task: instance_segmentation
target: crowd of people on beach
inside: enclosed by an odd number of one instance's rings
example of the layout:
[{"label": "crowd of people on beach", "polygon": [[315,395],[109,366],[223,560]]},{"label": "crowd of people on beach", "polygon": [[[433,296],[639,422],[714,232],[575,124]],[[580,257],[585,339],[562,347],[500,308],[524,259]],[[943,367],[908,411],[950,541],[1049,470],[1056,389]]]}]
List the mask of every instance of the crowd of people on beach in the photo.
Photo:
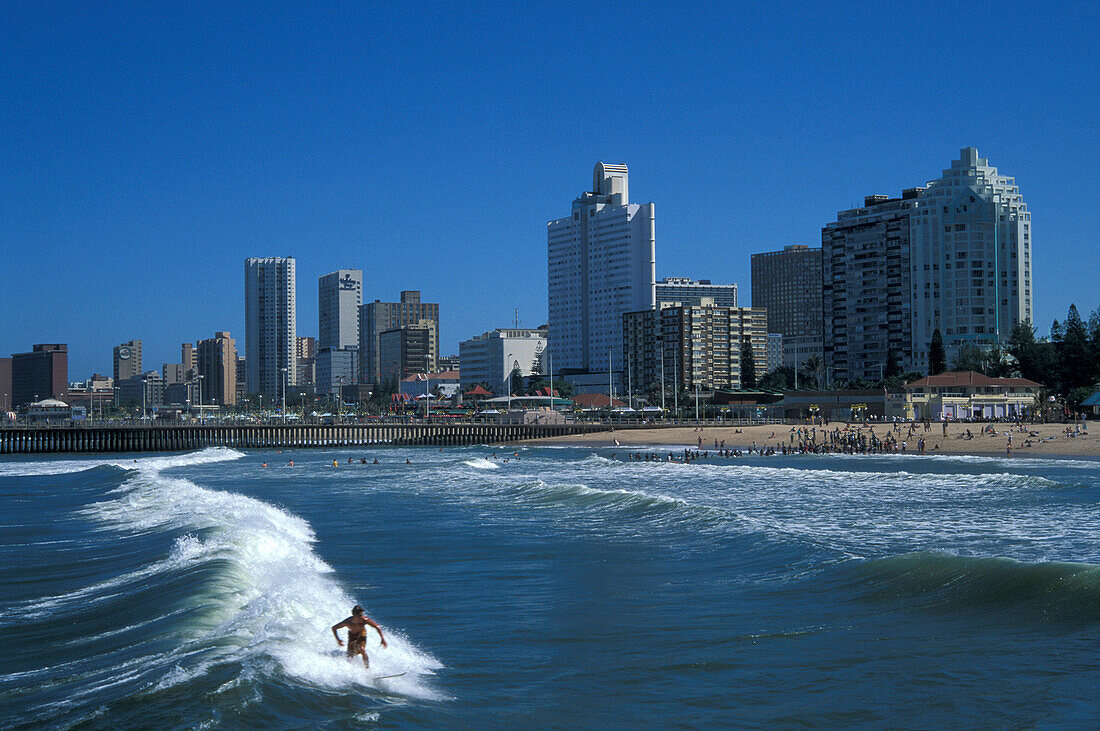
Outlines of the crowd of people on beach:
[{"label": "crowd of people on beach", "polygon": [[[863,455],[904,454],[922,455],[940,452],[940,443],[934,443],[929,449],[927,433],[932,431],[932,421],[915,422],[896,421],[892,423],[835,425],[831,430],[827,425],[792,426],[782,437],[777,431],[773,431],[764,445],[759,445],[754,441],[751,447],[727,449],[725,440],[714,439],[713,452],[709,449],[704,451],[703,438],[699,435],[695,449],[686,448],[682,451],[658,452],[641,451],[629,453],[629,460],[689,463],[699,459],[706,459],[713,455],[722,458],[732,458],[750,455],[855,454]],[[1026,434],[1022,446],[1028,448],[1040,441],[1054,440],[1059,437],[1052,436],[1042,439],[1039,433],[1030,429],[1022,422],[1016,422],[1007,430],[998,432],[998,427],[1008,425],[991,423],[982,426],[977,435],[968,426],[953,438],[971,440],[982,437],[1006,437],[1005,454],[1011,456],[1013,448],[1013,433]],[[1070,439],[1088,435],[1087,427],[1078,424],[1064,428],[1063,438]],[[942,436],[947,439],[949,422],[942,422]]]}]

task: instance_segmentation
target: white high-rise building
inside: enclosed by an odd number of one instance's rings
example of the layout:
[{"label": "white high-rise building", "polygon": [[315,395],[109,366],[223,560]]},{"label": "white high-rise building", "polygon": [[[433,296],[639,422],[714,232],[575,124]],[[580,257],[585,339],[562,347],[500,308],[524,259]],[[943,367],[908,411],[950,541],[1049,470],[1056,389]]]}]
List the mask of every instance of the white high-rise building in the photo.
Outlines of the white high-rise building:
[{"label": "white high-rise building", "polygon": [[320,277],[318,283],[319,305],[318,309],[319,325],[317,348],[345,349],[359,346],[359,308],[362,303],[362,270],[338,270]]},{"label": "white high-rise building", "polygon": [[964,344],[983,348],[1007,342],[1016,323],[1032,317],[1031,241],[1030,215],[1013,178],[1002,176],[973,147],[967,147],[938,180],[930,182],[911,215],[912,331],[915,367],[920,370],[927,370],[929,347],[935,329],[940,329],[949,365]]},{"label": "white high-rise building", "polygon": [[628,193],[628,171],[625,165],[596,163],[593,175],[593,188],[573,201],[571,216],[548,222],[548,298],[550,349],[555,370],[570,369],[591,372],[607,369],[609,361],[613,371],[622,372],[622,315],[627,312],[655,308],[655,245],[654,204],[630,204]]},{"label": "white high-rise building", "polygon": [[362,270],[338,270],[320,277],[318,283],[319,305],[318,309],[319,325],[319,336],[317,342],[316,381],[319,393],[336,393],[340,386],[356,384],[359,367],[360,309],[362,297]]},{"label": "white high-rise building", "polygon": [[282,397],[286,384],[297,383],[296,360],[296,286],[295,261],[292,257],[246,258],[245,265],[247,391],[257,393],[274,400]]}]

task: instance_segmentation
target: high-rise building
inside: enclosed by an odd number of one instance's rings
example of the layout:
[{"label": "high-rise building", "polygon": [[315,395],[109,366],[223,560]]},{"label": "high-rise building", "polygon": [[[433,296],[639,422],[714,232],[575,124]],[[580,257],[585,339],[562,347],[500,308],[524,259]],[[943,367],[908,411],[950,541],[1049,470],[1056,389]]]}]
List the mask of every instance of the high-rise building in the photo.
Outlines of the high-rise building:
[{"label": "high-rise building", "polygon": [[555,369],[577,372],[590,372],[603,369],[610,360],[612,371],[622,372],[622,318],[624,313],[655,308],[655,223],[654,204],[630,204],[628,192],[628,170],[626,165],[601,163],[595,164],[592,191],[583,193],[573,202],[570,216],[547,222],[548,252],[548,298],[550,343]]},{"label": "high-rise building", "polygon": [[664,307],[658,310],[643,310],[624,314],[625,382],[634,393],[642,393],[662,383],[666,394],[687,389],[738,389],[742,387],[743,348],[750,343],[757,375],[761,374],[768,352],[767,313],[759,308],[716,307],[711,299],[704,298],[702,304]]},{"label": "high-rise building", "polygon": [[822,252],[820,248],[813,248],[803,245],[790,245],[779,251],[753,254],[751,258],[752,307],[767,309],[768,332],[783,334],[784,366],[799,368],[804,361],[813,355],[823,356],[822,292]]},{"label": "high-rise building", "polygon": [[478,384],[485,384],[489,390],[497,394],[506,393],[508,377],[517,367],[522,376],[549,373],[546,354],[547,338],[547,325],[536,329],[512,328],[500,328],[487,332],[468,340],[460,342],[460,379],[463,389],[469,389]]},{"label": "high-rise building", "polygon": [[195,348],[194,343],[181,343],[181,362],[183,369],[183,379],[186,381],[193,379],[197,373],[194,354]]},{"label": "high-rise building", "polygon": [[357,382],[358,368],[360,329],[359,321],[362,292],[362,272],[358,270],[339,270],[319,277],[319,336],[317,340],[316,377],[319,393],[333,393],[343,385],[352,385]]},{"label": "high-rise building", "polygon": [[[237,402],[237,352],[234,340],[227,331],[215,332],[215,338],[200,340],[197,345],[198,372],[203,376],[202,391],[201,396],[204,404],[224,406],[234,406]],[[284,383],[279,383],[279,395],[281,396]]]},{"label": "high-rise building", "polygon": [[387,384],[396,390],[399,382],[406,377],[417,372],[424,373],[434,370],[434,357],[432,353],[432,324],[428,321],[422,321],[418,323],[389,329],[381,333],[378,338],[378,348],[381,371],[380,383]]},{"label": "high-rise building", "polygon": [[362,271],[351,269],[337,271],[321,276],[318,283],[319,303],[319,335],[317,339],[317,348],[358,348],[360,335],[359,328],[360,306],[362,302]]},{"label": "high-rise building", "polygon": [[0,358],[0,411],[7,412],[12,408],[12,357]]},{"label": "high-rise building", "polygon": [[883,377],[890,352],[905,371],[913,367],[910,283],[910,218],[924,189],[914,188],[904,191],[900,198],[877,195],[867,196],[862,207],[839,212],[836,220],[822,228],[822,287],[824,331],[824,360],[831,382],[861,379],[875,382]]},{"label": "high-rise building", "polygon": [[179,363],[162,363],[162,376],[165,386],[180,384],[186,381],[183,364]]},{"label": "high-rise building", "polygon": [[142,340],[133,340],[116,346],[113,350],[113,378],[116,383],[143,373]]},{"label": "high-rise building", "polygon": [[912,337],[916,369],[925,370],[929,367],[928,353],[934,330],[940,329],[949,363],[967,344],[981,348],[1006,343],[1016,323],[1032,318],[1031,239],[1030,215],[1014,179],[999,174],[973,147],[966,147],[939,179],[930,182],[912,214],[910,235],[911,249]]},{"label": "high-rise building", "polygon": [[397,328],[425,323],[429,330],[429,369],[434,371],[439,352],[439,304],[421,302],[421,291],[401,291],[399,303],[382,302],[378,300],[362,305],[360,312],[360,383],[381,383],[383,375],[381,364],[379,339],[382,332]]},{"label": "high-rise building", "polygon": [[354,385],[358,382],[359,360],[359,351],[354,348],[322,348],[317,351],[315,362],[316,368],[316,392],[320,394],[333,394],[340,393],[344,386]]},{"label": "high-rise building", "polygon": [[48,398],[60,398],[68,389],[67,344],[34,344],[30,353],[13,354],[11,361],[11,406],[17,407]]},{"label": "high-rise building", "polygon": [[717,285],[706,279],[696,281],[689,278],[667,277],[656,282],[656,308],[673,304],[686,305],[699,305],[705,297],[710,299],[716,307],[737,307],[737,284]]},{"label": "high-rise building", "polygon": [[297,385],[312,385],[316,383],[316,374],[315,370],[317,351],[317,343],[316,338],[309,336],[297,336],[296,341]]},{"label": "high-rise building", "polygon": [[297,383],[296,336],[296,261],[292,258],[269,257],[265,258],[248,258],[245,262],[246,335],[247,390],[274,399],[281,395],[283,383]]}]

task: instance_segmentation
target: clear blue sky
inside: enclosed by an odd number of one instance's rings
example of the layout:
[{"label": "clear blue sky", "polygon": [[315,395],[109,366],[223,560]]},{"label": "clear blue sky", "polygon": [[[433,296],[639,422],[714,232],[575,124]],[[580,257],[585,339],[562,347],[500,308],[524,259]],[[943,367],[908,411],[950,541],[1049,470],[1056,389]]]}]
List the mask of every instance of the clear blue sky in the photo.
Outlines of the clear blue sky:
[{"label": "clear blue sky", "polygon": [[249,256],[296,256],[298,264],[298,333],[317,334],[317,276],[339,268],[364,269],[364,299],[395,300],[400,289],[417,289],[441,306],[442,351],[457,352],[458,341],[511,322],[517,307],[524,327],[546,322],[546,221],[566,215],[599,160],[629,165],[633,200],[657,204],[657,274],[737,282],[749,303],[750,254],[793,243],[820,244],[820,227],[870,193],[894,194],[938,176],[968,144],[1017,181],[1033,215],[1035,318],[1043,332],[1075,302],[1085,315],[1100,304],[1097,196],[1100,101],[1096,3],[986,4],[547,3],[342,5],[189,3],[4,3],[0,22],[0,355],[28,350],[33,342],[68,342],[71,380],[111,370],[111,346],[134,337],[144,340],[146,369],[179,359],[179,343],[229,329],[244,349],[243,260]]}]

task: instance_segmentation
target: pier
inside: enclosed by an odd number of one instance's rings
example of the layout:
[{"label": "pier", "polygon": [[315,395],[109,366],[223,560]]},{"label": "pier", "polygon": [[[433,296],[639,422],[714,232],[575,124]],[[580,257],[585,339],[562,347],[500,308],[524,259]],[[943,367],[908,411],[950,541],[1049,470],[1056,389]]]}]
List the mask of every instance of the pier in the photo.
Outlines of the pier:
[{"label": "pier", "polygon": [[65,427],[0,427],[0,454],[152,452],[184,451],[213,447],[228,447],[236,449],[392,445],[456,446],[478,444],[496,444],[608,430],[609,426],[596,423],[536,424],[440,423],[377,423],[318,424],[233,424]]}]

